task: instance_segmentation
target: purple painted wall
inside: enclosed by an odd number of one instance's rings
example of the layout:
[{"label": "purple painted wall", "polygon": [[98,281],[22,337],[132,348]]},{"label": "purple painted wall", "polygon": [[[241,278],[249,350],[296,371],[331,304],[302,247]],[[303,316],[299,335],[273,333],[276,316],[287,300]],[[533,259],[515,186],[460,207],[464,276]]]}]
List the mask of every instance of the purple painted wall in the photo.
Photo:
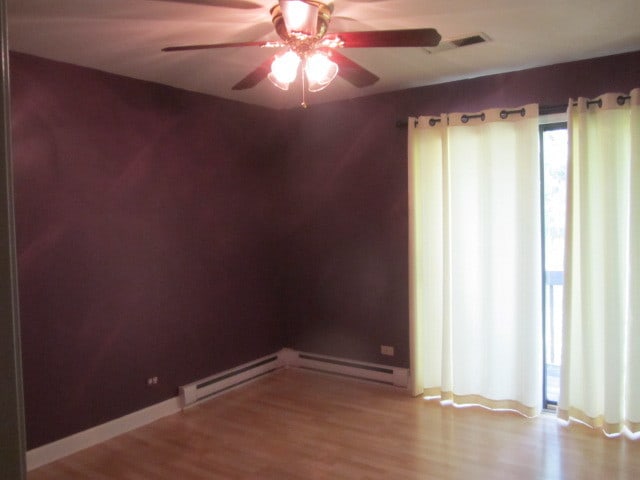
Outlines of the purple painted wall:
[{"label": "purple painted wall", "polygon": [[[12,54],[12,125],[25,389],[29,449],[175,396],[178,386],[273,352],[285,345],[285,326],[278,311],[278,216],[281,208],[279,159],[284,155],[276,112],[18,54]],[[150,376],[159,376],[159,385],[150,389],[144,382]]]},{"label": "purple painted wall", "polygon": [[[565,103],[570,96],[593,96],[606,91],[627,91],[640,84],[640,52],[631,54],[481,78],[281,112],[231,102],[18,54],[12,54],[12,115],[27,422],[29,449],[131,412],[175,395],[177,386],[289,346],[300,350],[407,367],[408,363],[408,248],[406,130],[395,127],[395,122],[410,115],[479,110],[486,107]],[[395,346],[395,358],[379,355],[380,343]],[[145,387],[145,378],[160,376],[158,388]],[[245,127],[259,129],[259,134],[245,133]]]},{"label": "purple painted wall", "polygon": [[[286,304],[291,347],[300,350],[404,367],[409,364],[408,315],[408,231],[407,131],[395,126],[396,121],[412,116],[460,111],[472,112],[491,107],[513,107],[532,102],[547,105],[565,104],[570,97],[593,97],[608,91],[626,92],[640,85],[640,52],[479,78],[312,107],[307,111],[291,111],[296,128],[290,136],[297,139],[291,148],[287,166],[288,191],[297,210],[288,218],[286,242],[292,247],[286,273],[291,294]],[[395,346],[395,358],[380,356],[380,344]]]},{"label": "purple painted wall", "polygon": [[[285,270],[291,296],[286,304],[291,346],[299,350],[373,362],[404,365],[408,340],[407,241],[407,189],[405,159],[406,130],[395,129],[395,114],[381,106],[380,110],[370,109],[359,101],[314,107],[304,112],[290,112],[298,118],[290,124],[299,126],[291,135],[299,139],[292,145],[287,162],[287,190],[295,209],[287,219],[285,240],[290,248]],[[379,357],[380,344],[396,346],[396,358]]]}]

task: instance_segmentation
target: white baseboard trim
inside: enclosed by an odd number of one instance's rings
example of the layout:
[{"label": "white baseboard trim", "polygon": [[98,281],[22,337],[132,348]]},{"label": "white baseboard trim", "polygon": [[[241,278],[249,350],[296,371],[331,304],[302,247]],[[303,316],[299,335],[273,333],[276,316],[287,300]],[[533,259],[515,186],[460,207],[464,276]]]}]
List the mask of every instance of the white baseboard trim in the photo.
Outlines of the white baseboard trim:
[{"label": "white baseboard trim", "polygon": [[[301,368],[386,384],[407,389],[408,385],[408,369],[303,352],[285,348],[275,354],[260,358],[180,388],[180,395],[143,409],[42,446],[29,450],[26,455],[27,470],[30,471],[67,456],[153,422],[159,419],[179,412],[185,408],[227,392],[280,368]],[[199,395],[194,392],[200,390]]]},{"label": "white baseboard trim", "polygon": [[124,416],[42,446],[29,450],[26,455],[27,470],[29,471],[105,441],[150,423],[164,417],[181,411],[179,396],[170,399]]}]

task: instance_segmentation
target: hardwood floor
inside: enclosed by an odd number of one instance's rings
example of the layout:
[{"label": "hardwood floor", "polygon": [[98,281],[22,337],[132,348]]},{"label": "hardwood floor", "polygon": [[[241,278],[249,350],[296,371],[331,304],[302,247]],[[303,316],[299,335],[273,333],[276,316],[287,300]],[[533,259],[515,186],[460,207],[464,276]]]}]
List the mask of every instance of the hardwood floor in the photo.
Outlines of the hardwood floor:
[{"label": "hardwood floor", "polygon": [[528,420],[516,414],[490,412],[477,408],[441,407],[439,403],[411,397],[394,388],[300,370],[291,369],[275,372],[257,381],[192,408],[30,472],[27,480],[70,479],[152,479],[156,480],[209,479],[435,479],[640,479],[640,442],[623,438],[611,439],[580,425],[562,426],[550,415]]}]

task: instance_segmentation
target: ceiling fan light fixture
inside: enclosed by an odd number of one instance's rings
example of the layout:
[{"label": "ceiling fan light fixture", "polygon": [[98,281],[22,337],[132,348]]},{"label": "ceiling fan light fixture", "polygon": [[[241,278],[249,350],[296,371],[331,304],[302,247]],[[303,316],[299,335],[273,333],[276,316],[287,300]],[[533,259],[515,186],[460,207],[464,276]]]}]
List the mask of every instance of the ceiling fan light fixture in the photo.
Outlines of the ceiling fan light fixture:
[{"label": "ceiling fan light fixture", "polygon": [[279,4],[287,31],[291,35],[301,35],[311,37],[316,35],[317,31],[319,5],[301,0],[280,0]]},{"label": "ceiling fan light fixture", "polygon": [[290,84],[296,79],[298,67],[301,61],[299,56],[291,50],[287,50],[286,52],[280,55],[277,55],[271,65],[271,71],[267,77],[275,86],[283,90],[288,90]]},{"label": "ceiling fan light fixture", "polygon": [[312,92],[317,92],[327,87],[336,76],[338,72],[338,66],[335,62],[331,61],[326,53],[317,51],[306,58],[304,70],[308,83],[308,90]]}]

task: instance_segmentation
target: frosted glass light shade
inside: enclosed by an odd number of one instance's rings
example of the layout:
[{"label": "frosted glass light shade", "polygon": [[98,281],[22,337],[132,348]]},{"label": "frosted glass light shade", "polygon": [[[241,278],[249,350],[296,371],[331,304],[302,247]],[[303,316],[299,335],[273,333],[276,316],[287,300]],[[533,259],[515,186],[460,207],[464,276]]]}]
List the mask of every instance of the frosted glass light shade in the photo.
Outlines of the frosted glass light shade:
[{"label": "frosted glass light shade", "polygon": [[290,84],[296,79],[298,67],[300,63],[300,57],[294,52],[289,50],[283,54],[276,57],[271,66],[271,71],[267,77],[275,86],[283,90],[288,90]]},{"label": "frosted glass light shade", "polygon": [[320,52],[315,52],[306,59],[305,66],[305,73],[308,83],[308,90],[312,92],[320,91],[321,90],[328,86],[338,73],[338,65],[329,59],[327,54]]}]

